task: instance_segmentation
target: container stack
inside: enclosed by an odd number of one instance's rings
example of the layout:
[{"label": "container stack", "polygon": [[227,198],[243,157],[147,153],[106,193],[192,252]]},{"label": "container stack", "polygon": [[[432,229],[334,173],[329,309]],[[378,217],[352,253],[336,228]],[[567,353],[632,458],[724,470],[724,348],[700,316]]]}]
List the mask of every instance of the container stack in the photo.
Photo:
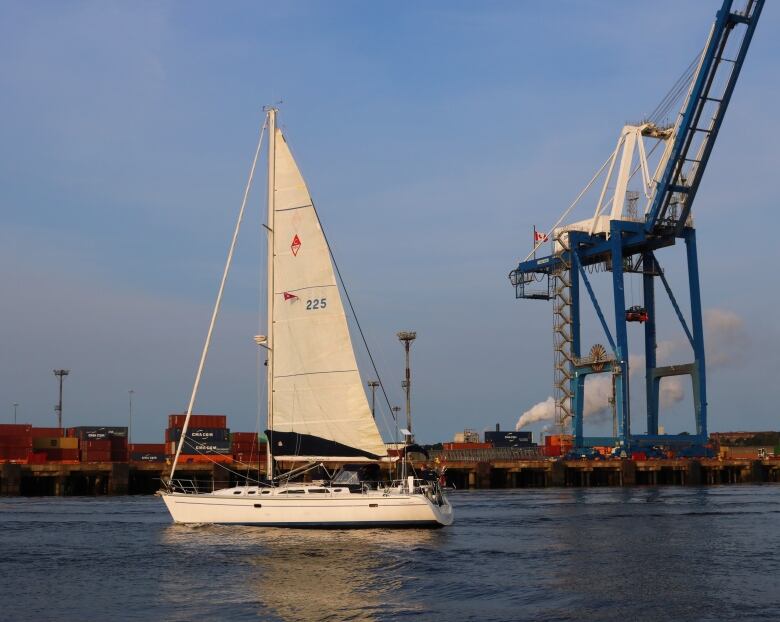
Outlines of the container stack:
[{"label": "container stack", "polygon": [[128,447],[127,442],[128,428],[120,426],[82,426],[68,429],[68,436],[79,441],[80,456],[81,462],[126,462],[128,458]]},{"label": "container stack", "polygon": [[128,445],[129,457],[130,462],[154,463],[159,462],[165,462],[166,458],[165,443],[154,444],[146,443],[145,444],[135,443]]},{"label": "container stack", "polygon": [[0,462],[11,462],[26,463],[33,450],[32,426],[28,424],[0,424]]},{"label": "container stack", "polygon": [[[222,415],[191,415],[179,462],[184,463],[213,462],[232,462],[230,432],[226,425],[226,417]],[[181,436],[186,415],[180,414],[169,415],[169,425],[165,432],[166,453],[169,457],[175,455]]]},{"label": "container stack", "polygon": [[568,434],[559,434],[557,435],[547,435],[545,438],[544,455],[550,457],[556,457],[564,455],[573,449],[573,436]]},{"label": "container stack", "polygon": [[53,431],[58,432],[58,436],[35,436],[33,439],[33,447],[35,455],[33,461],[37,463],[46,462],[57,462],[66,464],[79,462],[79,440],[75,438],[64,437],[61,430],[44,428],[43,431]]},{"label": "container stack", "polygon": [[235,462],[248,463],[256,463],[265,459],[266,455],[267,445],[265,441],[261,442],[258,434],[251,432],[235,432],[231,434],[231,454]]}]

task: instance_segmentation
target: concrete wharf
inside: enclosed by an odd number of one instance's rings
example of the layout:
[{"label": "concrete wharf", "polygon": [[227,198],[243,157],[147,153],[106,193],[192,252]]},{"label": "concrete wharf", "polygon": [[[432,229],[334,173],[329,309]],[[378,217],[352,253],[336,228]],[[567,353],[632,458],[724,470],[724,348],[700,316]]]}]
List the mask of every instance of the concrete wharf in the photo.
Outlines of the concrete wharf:
[{"label": "concrete wharf", "polygon": [[[696,459],[656,459],[635,461],[627,459],[595,460],[507,459],[480,460],[461,455],[457,460],[439,454],[439,463],[446,466],[447,483],[459,489],[570,487],[656,485],[684,485],[688,486],[749,483],[780,483],[780,459],[755,460],[706,458]],[[171,466],[164,463],[105,463],[44,464],[19,464],[7,463],[0,465],[0,496],[46,496],[152,494],[159,489],[161,479],[167,476]],[[218,489],[239,483],[240,475],[264,475],[265,465],[230,465],[231,473],[218,464],[198,463],[182,465],[177,469],[177,479],[194,481],[202,488]]]}]

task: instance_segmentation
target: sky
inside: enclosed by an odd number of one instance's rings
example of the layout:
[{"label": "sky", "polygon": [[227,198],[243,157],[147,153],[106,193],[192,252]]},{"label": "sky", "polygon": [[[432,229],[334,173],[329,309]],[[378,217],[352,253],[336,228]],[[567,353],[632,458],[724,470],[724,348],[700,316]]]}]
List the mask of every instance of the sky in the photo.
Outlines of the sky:
[{"label": "sky", "polygon": [[[420,442],[446,441],[464,429],[513,429],[521,415],[552,394],[552,307],[544,302],[515,300],[506,275],[530,249],[533,226],[549,229],[611,152],[623,125],[648,115],[702,47],[718,6],[718,0],[637,2],[563,0],[558,2],[420,2],[3,2],[0,6],[0,399],[0,421],[11,422],[16,402],[19,421],[54,426],[57,385],[52,369],[65,367],[64,425],[123,425],[129,420],[128,390],[133,392],[133,441],[161,443],[167,415],[185,410],[265,106],[279,102],[279,119],[314,199],[393,404],[401,404],[402,349],[394,334],[399,330],[417,330],[412,352],[414,429]],[[780,263],[780,251],[771,232],[778,226],[777,183],[780,88],[780,9],[767,3],[695,203],[703,305],[710,319],[708,333],[710,430],[780,429],[774,386],[780,346],[778,277],[770,271]],[[195,411],[227,414],[232,430],[254,430],[258,416],[257,351],[250,337],[258,333],[265,181],[256,184]],[[667,431],[692,431],[690,392],[685,386],[660,417]],[[677,363],[690,360],[670,310],[659,310],[660,337]],[[676,291],[687,287],[681,248],[659,256]],[[603,415],[586,426],[586,435],[612,428]],[[631,354],[641,356],[641,332],[631,327]],[[583,342],[605,342],[595,329]],[[547,424],[538,420],[529,427],[537,434]],[[634,428],[643,431],[639,404]]]}]

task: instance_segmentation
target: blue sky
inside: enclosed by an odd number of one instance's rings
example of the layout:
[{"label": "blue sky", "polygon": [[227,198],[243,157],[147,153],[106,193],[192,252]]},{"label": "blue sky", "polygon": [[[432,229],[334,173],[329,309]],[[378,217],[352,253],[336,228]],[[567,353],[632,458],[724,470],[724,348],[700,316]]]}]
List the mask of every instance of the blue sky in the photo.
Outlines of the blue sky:
[{"label": "blue sky", "polygon": [[[402,354],[394,336],[397,329],[416,329],[413,411],[420,441],[446,440],[463,428],[513,427],[522,412],[551,394],[551,307],[515,299],[505,276],[529,248],[532,226],[550,227],[611,150],[622,126],[650,112],[702,46],[719,1],[692,2],[571,2],[289,2],[3,3],[0,7],[0,283],[0,419],[9,421],[16,401],[21,420],[52,426],[56,399],[55,367],[71,367],[65,394],[65,424],[120,424],[127,419],[127,390],[135,389],[134,436],[137,441],[161,441],[166,414],[184,409],[265,104],[282,100],[280,119],[327,229],[394,402],[399,403]],[[777,277],[770,271],[780,258],[771,230],[778,224],[776,190],[780,49],[778,7],[768,2],[694,207],[699,239],[704,307],[731,313],[740,320],[737,333],[713,338],[729,355],[710,374],[710,429],[779,428],[773,391],[779,346]],[[250,338],[257,332],[260,184],[251,198],[255,214],[247,220],[197,411],[227,413],[233,430],[253,429],[257,411],[255,350]],[[668,430],[690,429],[692,417],[684,400],[662,416]],[[670,340],[677,338],[670,315],[662,329]],[[670,273],[682,256],[671,253],[666,265]]]}]

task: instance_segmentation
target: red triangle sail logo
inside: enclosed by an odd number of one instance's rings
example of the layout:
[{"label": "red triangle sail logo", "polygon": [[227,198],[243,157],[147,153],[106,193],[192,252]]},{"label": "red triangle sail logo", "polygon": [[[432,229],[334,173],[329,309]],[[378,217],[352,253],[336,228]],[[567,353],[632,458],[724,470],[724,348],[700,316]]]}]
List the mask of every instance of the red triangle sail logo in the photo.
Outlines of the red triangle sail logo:
[{"label": "red triangle sail logo", "polygon": [[291,249],[294,256],[297,256],[297,254],[302,244],[297,234],[295,234],[291,244]]}]

